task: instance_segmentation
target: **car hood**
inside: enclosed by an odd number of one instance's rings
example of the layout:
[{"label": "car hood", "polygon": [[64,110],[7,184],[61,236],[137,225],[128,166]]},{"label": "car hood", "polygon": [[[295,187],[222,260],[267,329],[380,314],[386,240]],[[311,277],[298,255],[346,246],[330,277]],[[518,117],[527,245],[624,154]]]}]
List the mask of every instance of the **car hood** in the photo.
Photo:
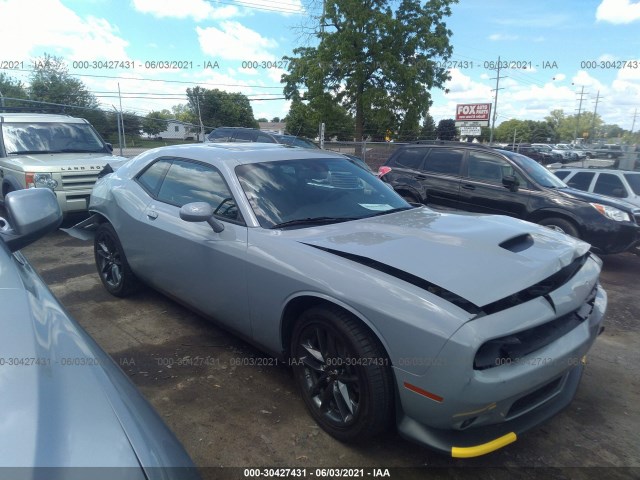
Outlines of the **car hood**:
[{"label": "car hood", "polygon": [[365,259],[373,260],[379,265],[388,266],[441,287],[481,307],[525,289],[547,278],[589,251],[589,244],[537,225],[505,216],[450,214],[439,213],[423,207],[407,211],[320,227],[288,231],[283,234],[297,241],[339,256],[371,266]]},{"label": "car hood", "polygon": [[95,170],[99,172],[107,163],[117,160],[124,160],[124,157],[115,157],[111,155],[101,152],[99,153],[69,153],[35,154],[12,156],[7,156],[3,160],[24,171],[59,172],[67,170]]},{"label": "car hood", "polygon": [[636,206],[624,200],[619,199],[575,189],[569,187],[565,188],[554,190],[567,197],[581,200],[589,202],[598,203],[614,207],[628,212],[637,210]]}]

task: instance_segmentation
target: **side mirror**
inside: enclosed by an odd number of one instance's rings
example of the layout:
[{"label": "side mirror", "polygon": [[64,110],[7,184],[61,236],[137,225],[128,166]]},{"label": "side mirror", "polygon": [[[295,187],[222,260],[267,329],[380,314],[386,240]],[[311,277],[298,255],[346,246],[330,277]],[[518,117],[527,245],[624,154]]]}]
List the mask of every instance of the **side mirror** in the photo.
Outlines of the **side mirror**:
[{"label": "side mirror", "polygon": [[107,149],[111,152],[113,152],[113,145],[110,143],[106,143]]},{"label": "side mirror", "polygon": [[193,202],[183,205],[180,209],[179,214],[181,219],[188,222],[206,222],[211,226],[215,233],[221,233],[224,229],[224,225],[213,217],[214,211],[210,204],[203,202]]},{"label": "side mirror", "polygon": [[502,184],[512,192],[514,192],[518,191],[519,182],[517,178],[513,175],[505,175],[502,180]]},{"label": "side mirror", "polygon": [[14,252],[32,243],[46,234],[57,229],[62,221],[62,213],[55,194],[49,188],[20,189],[9,193],[5,197],[5,206],[8,216],[8,223],[4,224],[0,230],[0,235],[10,250]]}]

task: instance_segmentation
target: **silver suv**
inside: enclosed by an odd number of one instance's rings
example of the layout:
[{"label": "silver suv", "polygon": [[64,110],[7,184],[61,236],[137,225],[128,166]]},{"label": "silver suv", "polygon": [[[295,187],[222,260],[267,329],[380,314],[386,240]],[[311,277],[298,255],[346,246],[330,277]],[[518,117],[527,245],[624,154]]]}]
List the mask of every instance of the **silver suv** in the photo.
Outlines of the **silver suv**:
[{"label": "silver suv", "polygon": [[87,120],[63,115],[24,113],[0,113],[0,204],[4,203],[4,198],[9,192],[26,188],[45,187],[53,191],[63,214],[86,211],[89,197],[99,173],[109,161],[113,160],[111,146],[104,141]]}]

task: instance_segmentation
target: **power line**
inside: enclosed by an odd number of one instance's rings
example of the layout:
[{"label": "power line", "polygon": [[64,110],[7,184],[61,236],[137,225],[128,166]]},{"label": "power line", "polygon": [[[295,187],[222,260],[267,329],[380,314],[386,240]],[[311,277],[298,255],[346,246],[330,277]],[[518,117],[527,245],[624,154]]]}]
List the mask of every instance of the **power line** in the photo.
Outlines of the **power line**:
[{"label": "power line", "polygon": [[281,7],[271,7],[245,0],[226,1],[216,0],[218,1],[209,0],[208,4],[218,4],[234,6],[238,6],[269,12],[295,14],[302,15],[307,13],[301,4],[300,8],[288,8],[286,3],[270,1],[269,4],[282,5]]}]

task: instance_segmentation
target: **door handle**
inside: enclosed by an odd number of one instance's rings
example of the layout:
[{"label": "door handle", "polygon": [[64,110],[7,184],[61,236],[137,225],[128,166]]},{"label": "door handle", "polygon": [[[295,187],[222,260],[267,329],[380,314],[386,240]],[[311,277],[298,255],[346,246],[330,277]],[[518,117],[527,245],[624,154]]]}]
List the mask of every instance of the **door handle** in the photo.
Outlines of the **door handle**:
[{"label": "door handle", "polygon": [[149,211],[148,210],[146,214],[149,219],[154,220],[158,217],[158,213],[152,210]]},{"label": "door handle", "polygon": [[468,190],[475,190],[476,187],[474,185],[470,184],[462,184],[461,188]]}]

